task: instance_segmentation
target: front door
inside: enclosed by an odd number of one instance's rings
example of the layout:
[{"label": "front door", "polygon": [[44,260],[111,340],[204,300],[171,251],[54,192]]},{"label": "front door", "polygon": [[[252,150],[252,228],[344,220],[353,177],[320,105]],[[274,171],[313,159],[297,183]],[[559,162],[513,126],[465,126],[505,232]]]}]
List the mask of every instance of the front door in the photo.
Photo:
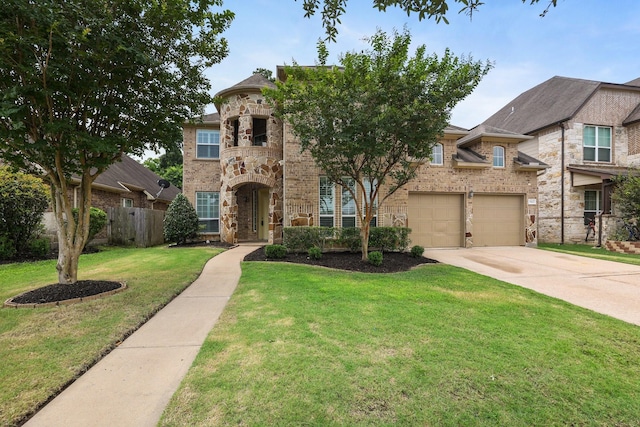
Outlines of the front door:
[{"label": "front door", "polygon": [[257,231],[259,240],[268,240],[269,234],[269,188],[264,188],[257,191],[258,201],[257,205],[258,207],[258,216],[257,214],[258,226]]}]

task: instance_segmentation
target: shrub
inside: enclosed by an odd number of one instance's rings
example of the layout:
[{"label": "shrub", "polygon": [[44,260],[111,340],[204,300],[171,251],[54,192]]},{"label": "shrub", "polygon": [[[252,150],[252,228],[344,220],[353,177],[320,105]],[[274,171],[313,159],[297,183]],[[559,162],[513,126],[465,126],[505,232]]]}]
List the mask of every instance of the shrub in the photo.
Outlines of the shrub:
[{"label": "shrub", "polygon": [[0,235],[0,260],[8,260],[14,258],[17,252],[15,247],[15,243],[11,240],[5,235]]},{"label": "shrub", "polygon": [[196,211],[183,193],[179,193],[168,207],[164,220],[164,235],[165,241],[174,242],[178,244],[182,244],[186,243],[188,239],[196,237],[199,230],[199,218]]},{"label": "shrub", "polygon": [[368,262],[374,266],[378,266],[382,265],[383,261],[383,256],[382,252],[377,251],[373,251],[368,254]]},{"label": "shrub", "polygon": [[51,241],[47,238],[37,238],[33,239],[29,242],[28,249],[28,254],[33,257],[37,258],[41,258],[47,256],[51,251]]},{"label": "shrub", "polygon": [[322,249],[316,246],[312,246],[314,247],[309,248],[308,253],[309,258],[314,260],[318,260],[321,259],[322,255]]},{"label": "shrub", "polygon": [[[87,244],[101,231],[103,230],[106,225],[107,221],[107,216],[106,212],[98,208],[92,207],[90,209],[89,234],[87,240]],[[78,215],[79,209],[77,208],[72,209],[72,214],[76,223],[78,220]]]},{"label": "shrub", "polygon": [[265,256],[269,259],[281,259],[285,257],[287,252],[286,246],[275,244],[272,245],[268,245],[264,247]]},{"label": "shrub", "polygon": [[421,257],[424,252],[424,247],[423,247],[419,245],[414,245],[411,249],[411,251],[410,252],[412,257],[417,258]]},{"label": "shrub", "polygon": [[353,227],[339,229],[338,242],[341,246],[347,247],[352,253],[360,252],[362,248],[361,242],[360,229]]},{"label": "shrub", "polygon": [[333,238],[336,231],[334,227],[302,226],[300,227],[285,227],[283,233],[283,238],[284,244],[291,252],[298,253],[306,253],[311,247],[316,246],[323,250],[326,245],[327,241]]},{"label": "shrub", "polygon": [[[6,255],[12,252],[14,257],[16,253],[22,253],[26,251],[30,242],[39,229],[45,211],[49,203],[49,190],[40,178],[23,173],[15,173],[6,167],[0,167],[0,236],[4,236],[2,245],[5,250],[1,251]],[[7,249],[10,244],[14,245],[15,251]]]}]

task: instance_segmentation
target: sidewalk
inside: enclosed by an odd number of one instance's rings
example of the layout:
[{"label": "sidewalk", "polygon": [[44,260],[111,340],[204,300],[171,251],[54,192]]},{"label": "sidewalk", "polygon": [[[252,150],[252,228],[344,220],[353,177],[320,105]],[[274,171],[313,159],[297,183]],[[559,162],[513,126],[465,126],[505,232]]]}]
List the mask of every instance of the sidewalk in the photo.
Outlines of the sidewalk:
[{"label": "sidewalk", "polygon": [[49,427],[148,426],[156,426],[164,409],[190,367],[206,337],[215,324],[235,289],[241,274],[240,263],[244,256],[258,248],[261,244],[239,246],[220,254],[209,261],[196,281],[144,325],[48,404],[24,425],[30,427],[45,426]]}]

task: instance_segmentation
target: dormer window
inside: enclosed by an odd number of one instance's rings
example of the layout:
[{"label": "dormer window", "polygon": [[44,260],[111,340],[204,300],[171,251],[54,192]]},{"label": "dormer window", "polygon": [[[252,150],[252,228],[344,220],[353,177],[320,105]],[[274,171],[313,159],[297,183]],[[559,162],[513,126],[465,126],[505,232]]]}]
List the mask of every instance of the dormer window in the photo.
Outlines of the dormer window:
[{"label": "dormer window", "polygon": [[584,161],[607,162],[611,162],[611,127],[589,126],[584,126],[583,133],[583,157]]}]

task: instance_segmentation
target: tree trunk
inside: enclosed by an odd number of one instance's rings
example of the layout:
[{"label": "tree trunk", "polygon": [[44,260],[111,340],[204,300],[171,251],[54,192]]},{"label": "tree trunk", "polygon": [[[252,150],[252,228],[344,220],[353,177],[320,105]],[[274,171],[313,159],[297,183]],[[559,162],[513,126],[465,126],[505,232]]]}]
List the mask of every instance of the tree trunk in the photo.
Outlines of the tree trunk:
[{"label": "tree trunk", "polygon": [[361,238],[362,246],[362,261],[368,261],[368,244],[370,228],[370,221],[371,220],[367,221],[365,216],[365,220],[362,225],[360,234]]},{"label": "tree trunk", "polygon": [[67,284],[71,285],[77,282],[78,265],[79,259],[87,242],[89,231],[89,225],[91,198],[91,179],[83,176],[80,188],[78,216],[77,223],[72,215],[72,203],[68,195],[68,188],[65,180],[53,181],[51,185],[53,208],[57,224],[58,246],[59,253],[56,268],[58,272],[58,280],[60,284]]}]

